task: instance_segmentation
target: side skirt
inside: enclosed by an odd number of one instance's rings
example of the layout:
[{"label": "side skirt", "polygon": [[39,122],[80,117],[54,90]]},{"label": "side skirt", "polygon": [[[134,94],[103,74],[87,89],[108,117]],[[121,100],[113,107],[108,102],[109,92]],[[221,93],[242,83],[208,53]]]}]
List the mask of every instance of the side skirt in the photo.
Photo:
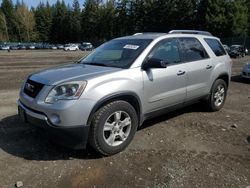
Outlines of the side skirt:
[{"label": "side skirt", "polygon": [[142,120],[140,124],[140,126],[142,125],[144,121],[161,115],[166,114],[173,111],[177,110],[181,108],[195,104],[203,100],[208,98],[209,95],[204,95],[206,96],[199,97],[186,102],[175,105],[160,109],[158,109],[154,111],[147,113],[142,116]]}]

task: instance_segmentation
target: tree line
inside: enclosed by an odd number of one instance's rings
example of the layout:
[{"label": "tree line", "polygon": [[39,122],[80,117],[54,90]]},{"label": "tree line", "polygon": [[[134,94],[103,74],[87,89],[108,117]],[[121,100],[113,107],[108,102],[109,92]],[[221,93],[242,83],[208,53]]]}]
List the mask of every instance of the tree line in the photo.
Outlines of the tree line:
[{"label": "tree line", "polygon": [[250,34],[250,0],[104,0],[85,0],[84,4],[80,5],[78,0],[72,0],[72,4],[67,4],[62,0],[58,0],[55,4],[41,3],[36,7],[29,8],[24,2],[18,0],[15,4],[10,0],[2,0],[0,11],[0,41],[27,42],[41,42],[60,43],[90,41],[96,43],[100,43],[115,37],[127,35],[139,32],[167,32],[173,29],[193,29],[206,30],[219,37],[245,36]]}]

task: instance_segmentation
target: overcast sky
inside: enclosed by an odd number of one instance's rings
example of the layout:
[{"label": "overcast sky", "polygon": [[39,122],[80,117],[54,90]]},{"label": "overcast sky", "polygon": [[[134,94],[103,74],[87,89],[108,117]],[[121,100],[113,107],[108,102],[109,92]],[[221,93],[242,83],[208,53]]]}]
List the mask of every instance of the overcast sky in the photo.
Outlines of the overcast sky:
[{"label": "overcast sky", "polygon": [[[33,7],[31,6],[35,7],[41,2],[47,2],[47,1],[47,0],[24,0],[24,1],[29,7]],[[71,6],[73,1],[74,0],[64,0],[67,5],[69,3]],[[57,0],[48,0],[49,4],[50,2],[50,4],[54,4]],[[84,0],[79,0],[79,2],[81,6],[82,7]],[[14,4],[15,2],[16,4],[16,0],[12,0]],[[0,3],[2,3],[2,0],[0,0]],[[21,3],[21,0],[20,1]]]}]

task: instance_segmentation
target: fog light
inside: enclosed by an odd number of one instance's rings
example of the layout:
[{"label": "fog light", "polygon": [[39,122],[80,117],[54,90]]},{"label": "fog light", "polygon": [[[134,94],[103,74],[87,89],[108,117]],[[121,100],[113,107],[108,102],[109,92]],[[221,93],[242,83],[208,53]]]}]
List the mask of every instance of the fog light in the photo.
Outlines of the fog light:
[{"label": "fog light", "polygon": [[59,124],[61,121],[59,116],[55,114],[54,114],[50,117],[50,121],[54,124]]}]

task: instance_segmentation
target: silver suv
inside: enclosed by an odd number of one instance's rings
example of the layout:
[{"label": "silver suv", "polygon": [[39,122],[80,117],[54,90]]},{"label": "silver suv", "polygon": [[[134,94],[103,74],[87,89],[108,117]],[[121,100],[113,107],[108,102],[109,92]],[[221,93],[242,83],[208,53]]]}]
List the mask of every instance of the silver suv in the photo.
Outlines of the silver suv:
[{"label": "silver suv", "polygon": [[181,30],[166,33],[141,33],[112,40],[102,45],[87,56],[75,63],[46,70],[32,74],[28,77],[22,86],[18,103],[19,114],[22,120],[36,126],[44,128],[46,133],[52,134],[51,138],[61,144],[79,149],[85,148],[88,142],[96,150],[104,155],[112,155],[125,149],[133,138],[138,127],[142,125],[145,120],[200,100],[204,100],[211,111],[219,111],[223,106],[226,98],[231,72],[231,61],[218,38],[214,37],[208,32]]}]

